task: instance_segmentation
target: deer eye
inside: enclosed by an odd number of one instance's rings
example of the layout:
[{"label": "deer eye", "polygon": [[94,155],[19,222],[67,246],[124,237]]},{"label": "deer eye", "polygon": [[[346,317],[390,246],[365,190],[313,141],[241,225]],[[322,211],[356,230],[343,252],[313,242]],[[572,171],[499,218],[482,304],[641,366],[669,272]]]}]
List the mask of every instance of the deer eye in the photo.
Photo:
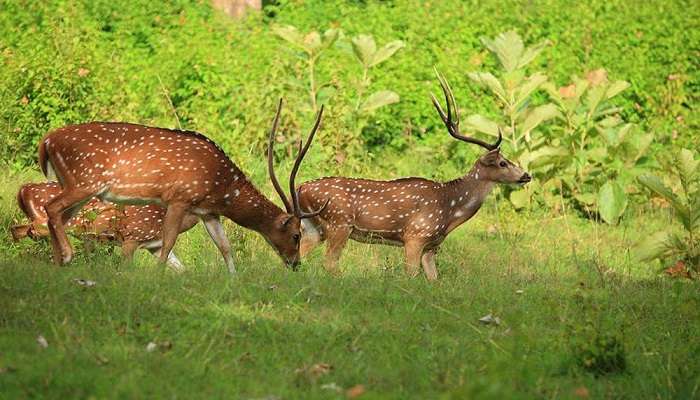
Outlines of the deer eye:
[{"label": "deer eye", "polygon": [[294,234],[293,237],[294,242],[299,242],[300,238],[300,234]]},{"label": "deer eye", "polygon": [[507,162],[503,161],[502,160],[499,164],[499,166],[503,168],[507,167]]}]

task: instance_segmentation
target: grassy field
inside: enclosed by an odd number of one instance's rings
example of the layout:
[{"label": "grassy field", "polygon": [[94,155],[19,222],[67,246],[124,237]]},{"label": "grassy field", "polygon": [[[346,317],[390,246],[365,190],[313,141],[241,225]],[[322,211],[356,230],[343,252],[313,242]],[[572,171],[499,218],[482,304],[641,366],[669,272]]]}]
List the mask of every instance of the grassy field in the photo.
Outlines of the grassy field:
[{"label": "grassy field", "polygon": [[[122,265],[117,254],[100,247],[91,254],[81,253],[72,265],[58,269],[48,263],[50,249],[46,243],[10,243],[7,227],[18,215],[12,195],[21,181],[37,177],[33,174],[2,178],[0,193],[0,398],[241,398],[245,399],[340,398],[362,394],[362,398],[700,398],[700,292],[694,283],[660,277],[654,267],[637,263],[628,252],[629,245],[654,228],[650,219],[664,225],[666,216],[635,216],[617,227],[606,227],[568,215],[557,216],[498,213],[493,200],[475,218],[447,239],[439,256],[439,282],[406,278],[401,266],[402,252],[395,248],[350,243],[343,259],[344,275],[329,277],[321,267],[321,252],[317,250],[298,272],[287,271],[261,238],[228,223],[240,273],[232,279],[226,272],[218,254],[200,226],[180,238],[176,250],[189,268],[181,275],[160,268],[149,255],[141,254],[133,265]],[[485,325],[477,321],[488,313],[500,318],[500,325]],[[95,280],[96,286],[82,287],[75,279]],[[45,338],[47,347],[38,344],[38,336]]]}]

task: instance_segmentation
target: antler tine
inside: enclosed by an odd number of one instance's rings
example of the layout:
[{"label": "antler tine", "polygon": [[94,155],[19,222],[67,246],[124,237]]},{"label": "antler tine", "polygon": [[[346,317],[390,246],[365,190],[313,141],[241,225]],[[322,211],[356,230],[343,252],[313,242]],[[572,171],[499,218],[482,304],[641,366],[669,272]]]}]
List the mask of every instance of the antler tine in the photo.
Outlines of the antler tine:
[{"label": "antler tine", "polygon": [[291,214],[294,210],[277,179],[274,171],[273,152],[275,137],[278,126],[283,102],[283,98],[280,98],[276,113],[271,130],[270,131],[268,149],[268,170],[271,181],[274,187],[284,204],[286,211]]},{"label": "antler tine", "polygon": [[[490,144],[478,139],[469,137],[460,133],[459,128],[460,119],[459,114],[459,110],[454,96],[448,81],[435,69],[436,74],[444,94],[447,107],[447,116],[444,111],[443,111],[434,95],[431,95],[432,101],[440,116],[447,128],[451,136],[459,140],[469,143],[476,144],[490,150],[497,149],[502,140],[502,135],[499,127],[499,138],[494,144]],[[455,120],[452,120],[452,107],[455,111]]]},{"label": "antler tine", "polygon": [[313,127],[307,139],[306,143],[300,142],[300,147],[290,175],[289,185],[291,194],[293,208],[295,215],[301,218],[308,218],[319,214],[324,209],[328,202],[318,210],[311,213],[306,213],[301,210],[298,199],[295,182],[296,175],[303,159],[309,148],[320,125],[324,109],[323,104],[318,113]]}]

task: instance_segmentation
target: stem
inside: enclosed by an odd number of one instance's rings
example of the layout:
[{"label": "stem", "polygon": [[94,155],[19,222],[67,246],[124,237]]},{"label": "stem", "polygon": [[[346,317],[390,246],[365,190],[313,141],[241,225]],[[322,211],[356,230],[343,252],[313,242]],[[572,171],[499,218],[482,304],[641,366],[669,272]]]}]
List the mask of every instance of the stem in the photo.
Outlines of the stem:
[{"label": "stem", "polygon": [[316,93],[315,70],[315,60],[316,60],[314,56],[310,56],[309,61],[309,71],[310,89],[311,103],[314,115],[317,111]]}]

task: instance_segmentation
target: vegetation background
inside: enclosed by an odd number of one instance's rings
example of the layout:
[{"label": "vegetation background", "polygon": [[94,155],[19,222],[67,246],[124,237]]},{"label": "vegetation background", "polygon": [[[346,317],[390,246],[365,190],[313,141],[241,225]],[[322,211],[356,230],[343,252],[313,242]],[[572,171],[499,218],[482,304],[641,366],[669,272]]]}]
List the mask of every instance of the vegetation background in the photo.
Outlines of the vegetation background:
[{"label": "vegetation background", "polygon": [[[316,251],[301,274],[283,270],[261,238],[227,225],[242,272],[234,281],[225,276],[217,253],[199,226],[178,241],[178,253],[192,271],[178,277],[158,269],[144,256],[133,266],[123,266],[107,248],[81,252],[76,264],[60,271],[49,267],[47,243],[11,243],[7,228],[21,216],[13,198],[21,182],[42,179],[36,165],[36,143],[47,131],[64,125],[95,120],[116,120],[201,131],[218,142],[264,192],[272,196],[264,163],[265,141],[278,97],[287,99],[278,151],[279,163],[288,162],[300,133],[306,132],[314,117],[309,99],[307,60],[274,33],[274,27],[293,25],[301,32],[339,30],[339,38],[317,61],[316,80],[328,84],[315,98],[327,105],[323,126],[300,174],[303,180],[338,174],[386,179],[412,175],[448,180],[466,173],[481,150],[450,140],[428,97],[439,92],[433,66],[448,78],[465,115],[475,113],[497,118],[500,105],[466,74],[475,71],[498,72],[498,63],[479,39],[515,29],[527,44],[550,42],[527,70],[544,72],[559,88],[595,69],[606,68],[610,79],[630,82],[630,87],[611,100],[621,118],[654,135],[642,165],[644,173],[664,173],[663,159],[685,147],[697,153],[700,85],[700,9],[694,1],[554,1],[282,0],[265,2],[263,11],[235,21],[211,7],[210,1],[89,0],[63,1],[0,0],[0,166],[5,172],[0,183],[0,398],[120,397],[366,398],[700,398],[700,297],[697,284],[660,278],[656,272],[669,263],[639,263],[631,249],[638,241],[673,223],[673,211],[659,198],[649,201],[641,185],[629,183],[635,194],[618,225],[606,226],[580,208],[536,202],[517,212],[497,193],[476,218],[449,238],[440,255],[441,281],[433,285],[403,277],[399,250],[352,244],[343,260],[345,275],[335,279],[324,274]],[[401,39],[403,48],[371,72],[371,91],[392,90],[401,100],[370,112],[358,130],[358,120],[350,118],[361,88],[362,66],[354,60],[351,38],[370,33],[379,46]],[[488,313],[500,317],[501,325],[482,325],[477,320]],[[545,138],[558,134],[551,123],[539,128]],[[549,101],[543,90],[532,97],[534,106]],[[83,287],[75,279],[95,280],[95,287]]]}]

